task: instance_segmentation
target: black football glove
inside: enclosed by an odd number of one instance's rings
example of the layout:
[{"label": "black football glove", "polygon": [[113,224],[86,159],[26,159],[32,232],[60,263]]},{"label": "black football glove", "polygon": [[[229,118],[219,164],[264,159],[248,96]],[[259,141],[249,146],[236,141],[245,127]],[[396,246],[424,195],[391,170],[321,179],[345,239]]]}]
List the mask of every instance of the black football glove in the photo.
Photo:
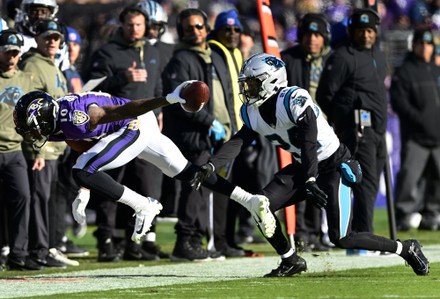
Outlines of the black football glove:
[{"label": "black football glove", "polygon": [[320,209],[326,206],[327,202],[327,194],[320,189],[316,182],[307,182],[306,185],[306,194],[307,200],[308,200],[312,201],[315,206]]},{"label": "black football glove", "polygon": [[209,162],[200,167],[198,171],[195,174],[193,178],[190,182],[191,186],[197,190],[198,190],[204,181],[211,176],[211,174],[215,172],[215,168],[213,164]]}]

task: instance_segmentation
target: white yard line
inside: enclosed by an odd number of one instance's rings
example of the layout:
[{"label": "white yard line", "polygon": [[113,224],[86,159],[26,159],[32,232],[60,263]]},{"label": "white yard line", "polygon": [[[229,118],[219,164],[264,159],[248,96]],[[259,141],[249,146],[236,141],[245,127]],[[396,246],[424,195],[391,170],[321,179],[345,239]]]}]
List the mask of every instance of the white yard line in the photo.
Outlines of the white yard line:
[{"label": "white yard line", "polygon": [[[242,258],[228,259],[224,261],[199,263],[183,263],[154,266],[96,270],[30,276],[26,277],[0,278],[0,298],[21,298],[33,296],[117,289],[137,288],[216,281],[252,278],[259,278],[277,266],[279,259],[275,257],[267,257],[263,258]],[[346,256],[344,251],[339,251],[328,253],[321,253],[317,256],[310,254],[303,254],[308,264],[308,272],[323,272],[336,271],[357,268],[367,268],[400,265],[404,266],[404,261],[397,255],[360,257]],[[424,252],[431,262],[440,262],[440,246],[435,246],[424,246]],[[409,266],[407,270],[413,272]]]}]

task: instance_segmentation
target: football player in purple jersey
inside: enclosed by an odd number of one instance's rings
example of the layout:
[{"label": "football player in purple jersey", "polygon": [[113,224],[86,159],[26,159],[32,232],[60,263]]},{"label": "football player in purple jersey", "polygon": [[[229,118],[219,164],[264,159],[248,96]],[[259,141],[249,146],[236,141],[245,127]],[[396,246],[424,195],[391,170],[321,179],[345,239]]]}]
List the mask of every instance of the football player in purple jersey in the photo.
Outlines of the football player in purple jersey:
[{"label": "football player in purple jersey", "polygon": [[[73,176],[81,187],[73,204],[73,215],[76,221],[85,222],[85,208],[89,199],[89,189],[105,197],[128,205],[135,210],[136,220],[132,241],[139,242],[149,229],[153,218],[162,210],[162,205],[155,199],[143,196],[116,182],[104,171],[121,166],[138,156],[157,166],[165,175],[190,182],[199,168],[189,163],[174,143],[160,132],[156,119],[152,110],[165,105],[186,102],[180,96],[181,89],[188,81],[178,86],[173,92],[164,97],[136,100],[129,100],[104,93],[91,92],[79,94],[72,94],[56,99],[41,91],[33,91],[24,95],[16,104],[14,112],[14,120],[17,132],[27,140],[32,141],[36,148],[40,148],[48,141],[66,141],[72,148],[83,152],[78,158],[73,168]],[[275,230],[275,218],[269,210],[269,200],[264,196],[251,194],[219,177],[213,176],[205,182],[204,186],[221,193],[240,203],[250,211],[265,234],[270,237]]]}]

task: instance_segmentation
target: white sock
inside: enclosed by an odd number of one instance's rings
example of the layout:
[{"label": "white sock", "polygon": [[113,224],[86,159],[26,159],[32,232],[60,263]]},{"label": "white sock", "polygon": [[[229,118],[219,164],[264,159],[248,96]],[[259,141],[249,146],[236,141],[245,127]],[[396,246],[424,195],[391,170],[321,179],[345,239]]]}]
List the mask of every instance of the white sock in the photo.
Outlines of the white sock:
[{"label": "white sock", "polygon": [[288,258],[294,254],[294,252],[293,248],[289,248],[291,249],[286,253],[282,255],[281,254],[281,258],[284,258],[282,259]]},{"label": "white sock", "polygon": [[397,243],[397,245],[396,254],[401,255],[401,254],[403,247],[402,243],[400,241],[396,241]]},{"label": "white sock", "polygon": [[148,232],[145,236],[145,241],[149,242],[153,242],[153,244],[156,240],[156,233],[154,232]]},{"label": "white sock", "polygon": [[121,197],[118,201],[119,202],[125,204],[129,206],[137,212],[139,208],[146,205],[149,201],[149,199],[139,194],[125,186],[122,187],[124,187],[124,191],[122,196]]},{"label": "white sock", "polygon": [[231,199],[239,203],[245,207],[245,208],[249,208],[247,206],[248,202],[253,195],[248,192],[237,186],[233,191],[230,196]]}]

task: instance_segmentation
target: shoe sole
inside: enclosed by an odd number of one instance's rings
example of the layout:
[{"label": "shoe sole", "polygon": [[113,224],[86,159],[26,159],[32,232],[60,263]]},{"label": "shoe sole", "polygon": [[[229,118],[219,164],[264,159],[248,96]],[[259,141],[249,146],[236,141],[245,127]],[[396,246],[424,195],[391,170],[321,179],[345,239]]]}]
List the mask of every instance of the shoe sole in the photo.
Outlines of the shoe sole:
[{"label": "shoe sole", "polygon": [[150,203],[146,212],[146,214],[144,217],[142,225],[140,229],[136,229],[136,226],[131,238],[134,243],[140,244],[141,238],[148,232],[151,227],[152,222],[157,215],[159,214],[163,207],[160,203],[156,201],[157,202]]},{"label": "shoe sole", "polygon": [[[271,275],[271,273],[264,275],[264,278],[269,278],[286,277],[290,277],[296,274],[300,274],[303,272],[307,271],[307,265],[305,261],[304,260],[302,264],[300,264],[301,266],[292,273],[289,272],[281,275]],[[294,271],[292,270],[296,267],[292,267],[291,270]],[[294,266],[298,266],[300,265],[296,265]]]},{"label": "shoe sole", "polygon": [[174,262],[207,262],[213,259],[209,258],[211,257],[208,257],[204,259],[194,259],[192,260],[187,258],[174,256],[175,255],[171,255],[170,258],[171,261]]},{"label": "shoe sole", "polygon": [[272,213],[269,208],[270,203],[269,202],[267,198],[264,199],[259,201],[258,212],[252,211],[252,215],[259,228],[260,228],[263,233],[267,238],[271,238],[273,235],[275,231],[276,227],[276,223],[274,215]]},{"label": "shoe sole", "polygon": [[[429,274],[430,268],[428,259],[426,258],[421,249],[422,247],[420,243],[416,240],[412,240],[413,245],[410,246],[410,250],[412,251],[411,255],[414,254],[414,255],[418,260],[424,264],[425,264],[425,268],[423,269],[415,269],[408,263],[416,274],[417,275],[421,276],[425,276]],[[418,248],[419,255],[415,253],[417,252],[413,249],[412,248],[413,246],[417,248]]]},{"label": "shoe sole", "polygon": [[83,253],[62,253],[64,254],[68,257],[71,258],[69,257],[75,258],[86,257],[90,255],[90,253],[89,252],[85,252]]}]

